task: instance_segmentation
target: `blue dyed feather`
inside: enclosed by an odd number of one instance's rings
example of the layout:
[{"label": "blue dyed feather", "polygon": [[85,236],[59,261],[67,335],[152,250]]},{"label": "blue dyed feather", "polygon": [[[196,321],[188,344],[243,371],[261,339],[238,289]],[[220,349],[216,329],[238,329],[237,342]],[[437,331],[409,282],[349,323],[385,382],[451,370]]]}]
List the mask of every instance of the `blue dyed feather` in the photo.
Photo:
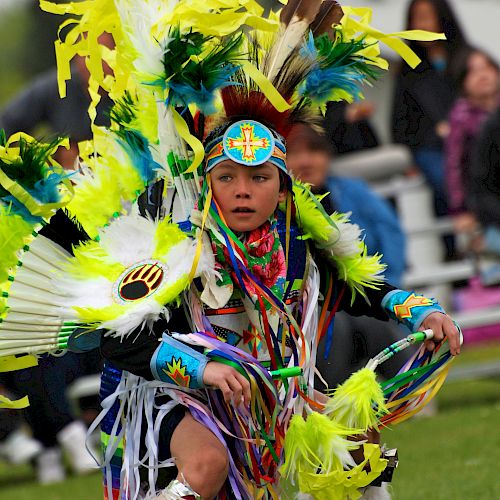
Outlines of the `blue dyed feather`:
[{"label": "blue dyed feather", "polygon": [[73,174],[67,174],[52,172],[47,177],[36,182],[33,188],[29,190],[29,193],[40,202],[46,204],[60,201],[60,194],[58,187],[62,182]]},{"label": "blue dyed feather", "polygon": [[10,207],[10,214],[14,215],[18,215],[24,219],[28,223],[34,225],[42,223],[43,219],[38,216],[33,216],[24,204],[23,204],[16,198],[10,195],[2,198],[1,200],[5,205]]},{"label": "blue dyed feather", "polygon": [[133,123],[136,117],[136,112],[135,107],[137,103],[130,93],[126,92],[124,96],[116,102],[110,112],[110,117],[111,121],[118,125],[118,129],[112,131],[117,135],[120,145],[129,157],[133,165],[139,174],[144,183],[147,184],[154,179],[156,175],[156,171],[162,168],[158,163],[154,161],[150,150],[148,146],[148,141],[142,133],[135,129]]},{"label": "blue dyed feather", "polygon": [[315,40],[312,32],[309,32],[309,35],[307,39],[304,43],[300,50],[300,53],[302,57],[309,59],[314,62],[319,66],[318,55],[318,51],[316,47]]},{"label": "blue dyed feather", "polygon": [[119,142],[124,151],[126,152],[135,168],[141,177],[145,184],[147,184],[155,178],[157,170],[161,170],[161,165],[154,161],[151,152],[149,148],[147,139],[139,132],[135,130],[129,130],[124,129],[115,132],[119,138]]},{"label": "blue dyed feather", "polygon": [[216,78],[214,78],[212,83],[208,88],[204,86],[203,82],[199,82],[199,88],[195,88],[188,83],[181,83],[169,82],[168,86],[170,90],[167,104],[171,104],[175,106],[187,107],[191,104],[195,104],[202,113],[209,115],[216,113],[217,109],[215,105],[216,95],[217,91],[225,87],[232,85],[236,85],[236,83],[231,81],[231,76],[237,71],[238,67],[233,65],[229,65],[220,69]]},{"label": "blue dyed feather", "polygon": [[333,42],[326,34],[315,39],[311,32],[308,38],[304,43],[301,49],[301,56],[314,62],[313,68],[299,90],[300,95],[307,98],[316,103],[323,104],[330,100],[336,100],[339,93],[347,93],[354,99],[362,97],[361,90],[362,84],[376,78],[377,72],[369,62],[360,52],[367,47],[366,43],[363,39],[344,42],[339,35]]},{"label": "blue dyed feather", "polygon": [[366,78],[353,69],[348,67],[333,68],[325,69],[317,68],[310,73],[300,90],[300,94],[307,97],[314,102],[319,102],[323,103],[332,100],[332,95],[335,91],[342,90],[346,92],[357,99],[362,97],[360,88]]}]

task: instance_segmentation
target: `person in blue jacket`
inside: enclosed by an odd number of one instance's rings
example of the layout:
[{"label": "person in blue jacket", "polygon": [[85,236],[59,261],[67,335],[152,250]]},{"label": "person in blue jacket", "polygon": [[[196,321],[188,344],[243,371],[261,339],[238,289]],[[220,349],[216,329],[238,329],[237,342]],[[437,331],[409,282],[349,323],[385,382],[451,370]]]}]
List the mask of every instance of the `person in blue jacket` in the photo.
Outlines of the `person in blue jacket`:
[{"label": "person in blue jacket", "polygon": [[[335,211],[350,214],[351,221],[363,228],[366,245],[370,254],[380,253],[384,256],[382,260],[387,266],[385,276],[388,282],[401,285],[403,273],[405,269],[405,254],[406,238],[395,212],[391,205],[372,190],[367,183],[360,179],[351,177],[329,176],[330,163],[334,161],[332,145],[328,138],[310,124],[300,122],[294,124],[287,139],[287,164],[290,171],[299,179],[312,185],[312,190],[317,194],[326,194],[321,203],[329,214]],[[408,333],[400,328],[396,323],[388,323],[365,317],[354,317],[340,311],[335,318],[335,327],[331,343],[326,338],[320,345],[318,353],[318,367],[324,375],[329,387],[334,387],[348,378],[350,374],[362,366],[370,358],[384,348],[391,342],[397,340]],[[385,377],[393,376],[411,353],[406,353],[394,358],[381,368],[381,375]]]}]

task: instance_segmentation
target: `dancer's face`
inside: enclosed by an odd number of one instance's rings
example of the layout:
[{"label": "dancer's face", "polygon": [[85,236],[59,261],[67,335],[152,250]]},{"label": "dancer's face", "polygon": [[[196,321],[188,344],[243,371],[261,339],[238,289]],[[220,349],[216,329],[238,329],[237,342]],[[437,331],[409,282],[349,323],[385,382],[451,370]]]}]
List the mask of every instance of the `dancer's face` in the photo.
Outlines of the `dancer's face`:
[{"label": "dancer's face", "polygon": [[275,211],[279,202],[285,200],[285,192],[280,190],[280,178],[278,168],[269,163],[258,166],[245,166],[229,160],[227,160],[217,165],[210,173],[213,192],[214,197],[220,208],[223,216],[229,228],[237,232],[246,232],[254,230],[263,224]]}]

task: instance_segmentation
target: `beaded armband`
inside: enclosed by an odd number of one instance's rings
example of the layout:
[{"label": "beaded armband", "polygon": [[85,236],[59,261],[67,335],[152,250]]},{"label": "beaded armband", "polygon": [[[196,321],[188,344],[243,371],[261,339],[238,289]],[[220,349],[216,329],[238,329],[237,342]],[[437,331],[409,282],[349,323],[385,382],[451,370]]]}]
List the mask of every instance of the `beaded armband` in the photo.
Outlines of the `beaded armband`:
[{"label": "beaded armband", "polygon": [[160,345],[156,350],[151,360],[150,365],[151,371],[155,379],[168,383],[190,388],[195,389],[204,387],[203,378],[203,373],[208,361],[207,357],[179,341],[164,332]]},{"label": "beaded armband", "polygon": [[408,327],[412,332],[417,331],[427,316],[434,312],[439,312],[445,314],[445,312],[437,301],[415,293],[402,290],[393,290],[384,297],[381,304],[383,308],[388,314],[391,319],[394,319]]}]

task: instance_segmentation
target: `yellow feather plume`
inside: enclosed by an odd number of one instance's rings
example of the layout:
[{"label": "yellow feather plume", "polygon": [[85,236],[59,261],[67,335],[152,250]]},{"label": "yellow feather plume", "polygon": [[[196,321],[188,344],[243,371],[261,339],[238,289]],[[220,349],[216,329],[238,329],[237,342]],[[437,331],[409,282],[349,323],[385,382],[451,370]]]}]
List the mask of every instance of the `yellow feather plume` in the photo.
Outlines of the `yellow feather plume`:
[{"label": "yellow feather plume", "polygon": [[335,213],[329,216],[320,205],[321,197],[317,197],[309,190],[309,185],[294,181],[293,191],[295,204],[297,209],[297,222],[304,234],[304,238],[309,238],[313,240],[317,248],[324,253],[329,260],[336,266],[340,278],[347,283],[351,291],[353,301],[357,292],[365,296],[364,287],[375,288],[383,281],[382,273],[386,267],[380,262],[381,255],[369,256],[366,246],[361,238],[361,229],[356,225],[351,223],[345,214]]},{"label": "yellow feather plume", "polygon": [[107,251],[100,246],[98,242],[89,241],[79,245],[74,250],[74,257],[69,260],[66,266],[66,271],[73,277],[83,279],[104,278],[110,281],[117,279],[124,270],[124,266],[118,263],[111,258]]},{"label": "yellow feather plume", "polygon": [[187,237],[179,228],[176,224],[172,224],[169,218],[165,218],[160,221],[155,235],[155,249],[152,257],[158,259],[164,258],[172,247]]},{"label": "yellow feather plume", "polygon": [[[285,437],[284,454],[285,458],[280,470],[281,477],[280,486],[284,497],[293,498],[299,493],[311,495],[315,499],[352,499],[360,497],[359,489],[369,484],[385,469],[387,461],[381,458],[380,446],[364,444],[347,439],[349,435],[361,434],[360,429],[347,427],[329,419],[326,415],[313,412],[307,416],[307,420],[297,414],[293,416]],[[364,460],[357,466],[349,452],[358,448],[363,445]]]},{"label": "yellow feather plume", "polygon": [[94,166],[92,173],[86,176],[84,182],[79,183],[74,197],[70,203],[66,207],[69,214],[76,219],[91,238],[97,238],[99,228],[103,227],[108,224],[114,213],[120,213],[122,209],[122,202],[120,186],[116,181],[115,174],[112,170],[108,169],[106,165],[99,164]]},{"label": "yellow feather plume", "polygon": [[364,432],[370,428],[378,428],[379,418],[388,412],[385,401],[382,389],[376,379],[376,375],[374,371],[368,368],[363,368],[352,375],[341,385],[334,390],[333,397],[329,399],[325,411],[330,417],[340,424],[352,428],[360,429]]},{"label": "yellow feather plume", "polygon": [[10,207],[0,206],[0,283],[8,279],[11,269],[17,265],[19,258],[19,252],[24,246],[28,244],[32,238],[33,229],[33,225],[27,222],[19,215],[12,214]]}]

